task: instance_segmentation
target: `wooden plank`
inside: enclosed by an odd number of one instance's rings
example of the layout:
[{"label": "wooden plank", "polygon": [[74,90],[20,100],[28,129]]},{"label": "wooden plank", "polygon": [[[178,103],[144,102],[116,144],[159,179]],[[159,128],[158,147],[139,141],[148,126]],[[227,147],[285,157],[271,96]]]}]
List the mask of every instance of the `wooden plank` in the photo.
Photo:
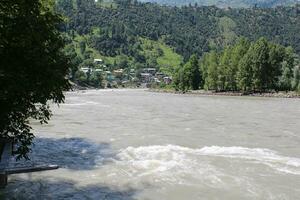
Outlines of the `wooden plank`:
[{"label": "wooden plank", "polygon": [[12,154],[12,144],[11,142],[7,142],[5,143],[4,144],[4,145],[1,157],[0,166],[0,171],[2,171],[8,166],[10,158],[11,158]]},{"label": "wooden plank", "polygon": [[57,169],[60,167],[57,165],[38,165],[40,166],[26,167],[10,168],[8,168],[5,170],[7,174],[11,174],[26,173],[36,172],[40,171],[53,170]]},{"label": "wooden plank", "polygon": [[0,186],[1,190],[3,187],[4,189],[7,184],[8,176],[6,173],[7,172],[2,172],[4,171],[0,172]]},{"label": "wooden plank", "polygon": [[4,188],[7,184],[7,173],[5,169],[6,169],[9,164],[9,161],[12,155],[12,142],[6,141],[7,142],[2,142],[2,151],[0,163],[0,188]]},{"label": "wooden plank", "polygon": [[7,178],[9,174],[28,173],[41,171],[50,170],[54,170],[60,168],[56,165],[41,165],[29,167],[24,167],[8,168],[10,159],[11,159],[12,155],[12,150],[13,146],[11,141],[2,141],[1,144],[1,151],[2,149],[0,160],[0,188],[5,188],[5,187],[7,184]]}]

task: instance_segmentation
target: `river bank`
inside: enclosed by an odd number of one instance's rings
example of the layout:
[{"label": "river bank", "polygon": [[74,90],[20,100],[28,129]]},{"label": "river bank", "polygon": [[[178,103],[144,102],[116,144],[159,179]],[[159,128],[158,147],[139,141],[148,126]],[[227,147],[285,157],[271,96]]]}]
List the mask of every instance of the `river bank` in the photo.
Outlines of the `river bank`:
[{"label": "river bank", "polygon": [[278,92],[274,92],[254,93],[250,93],[246,94],[241,92],[218,92],[202,90],[194,90],[185,92],[177,91],[170,89],[150,89],[147,91],[151,92],[162,93],[182,94],[196,95],[213,96],[244,96],[263,97],[283,98],[300,98],[300,93],[292,92],[294,91],[284,92],[282,91]]}]

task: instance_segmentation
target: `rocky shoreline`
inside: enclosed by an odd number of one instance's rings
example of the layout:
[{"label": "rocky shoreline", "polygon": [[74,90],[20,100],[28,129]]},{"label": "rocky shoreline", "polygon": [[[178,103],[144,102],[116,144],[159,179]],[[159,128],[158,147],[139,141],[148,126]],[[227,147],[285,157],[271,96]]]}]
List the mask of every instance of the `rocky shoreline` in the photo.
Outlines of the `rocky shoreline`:
[{"label": "rocky shoreline", "polygon": [[213,96],[244,96],[263,97],[282,98],[300,98],[300,93],[292,92],[293,91],[287,92],[275,92],[255,93],[250,93],[246,94],[241,92],[218,92],[202,90],[197,90],[193,91],[183,92],[167,89],[149,89],[148,91],[152,92],[163,93],[182,94],[194,95]]}]

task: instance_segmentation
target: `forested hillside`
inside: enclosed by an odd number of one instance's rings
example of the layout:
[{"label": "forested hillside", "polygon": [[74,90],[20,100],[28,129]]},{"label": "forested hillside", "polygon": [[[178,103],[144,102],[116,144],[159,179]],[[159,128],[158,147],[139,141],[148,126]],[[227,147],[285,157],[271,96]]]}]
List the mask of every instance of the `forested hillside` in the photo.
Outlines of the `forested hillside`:
[{"label": "forested hillside", "polygon": [[206,7],[186,6],[181,8],[171,7],[166,7],[153,4],[146,4],[128,0],[116,1],[116,3],[109,5],[98,3],[96,7],[94,0],[87,0],[83,1],[79,0],[75,3],[71,0],[60,0],[60,9],[69,17],[69,21],[65,28],[66,32],[75,31],[80,35],[89,34],[95,28],[101,28],[97,35],[91,39],[90,44],[105,55],[114,56],[122,52],[126,54],[134,54],[137,38],[142,37],[155,41],[162,40],[162,42],[174,48],[174,50],[185,58],[188,58],[191,54],[195,53],[201,56],[203,53],[213,49],[220,50],[225,46],[233,43],[238,37],[243,36],[252,40],[256,40],[263,36],[272,41],[286,46],[291,45],[298,52],[300,52],[300,6],[290,7],[281,7],[270,9],[255,8],[251,9],[232,9],[226,10],[213,7]]},{"label": "forested hillside", "polygon": [[132,68],[136,70],[146,67],[153,67],[170,75],[178,65],[187,61],[193,53],[200,58],[205,52],[213,51],[220,52],[226,47],[234,44],[242,36],[254,42],[263,36],[271,42],[285,46],[291,46],[299,55],[300,51],[300,4],[293,7],[261,8],[220,9],[214,6],[204,7],[193,5],[178,7],[163,6],[150,3],[141,3],[137,1],[129,0],[102,1],[86,0],[58,0],[57,9],[67,17],[66,22],[62,29],[70,40],[67,50],[75,59],[74,63],[90,64],[92,58],[99,57],[104,59],[105,63],[112,68]]},{"label": "forested hillside", "polygon": [[286,6],[293,5],[300,2],[297,0],[139,0],[142,2],[147,2],[158,3],[164,5],[180,6],[185,5],[192,4],[196,4],[200,6],[210,6],[214,5],[218,7],[225,8],[229,7],[233,8],[250,7],[255,7],[253,6],[262,7],[267,7]]}]

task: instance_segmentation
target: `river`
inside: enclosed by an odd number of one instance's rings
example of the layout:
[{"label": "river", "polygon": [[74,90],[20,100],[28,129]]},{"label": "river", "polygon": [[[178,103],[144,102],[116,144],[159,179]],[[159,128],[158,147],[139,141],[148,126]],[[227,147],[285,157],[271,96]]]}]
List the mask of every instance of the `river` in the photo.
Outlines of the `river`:
[{"label": "river", "polygon": [[5,199],[68,199],[147,200],[178,200],[223,199],[237,200],[244,199],[300,199],[300,99],[243,97],[200,96],[154,93],[143,90],[124,89],[122,90],[97,90],[70,92],[66,93],[66,103],[59,106],[52,105],[53,116],[49,124],[40,125],[36,122],[32,122],[37,137],[33,149],[30,162],[23,163],[24,165],[44,163],[61,165],[59,170],[9,176],[9,185],[4,191]]}]

